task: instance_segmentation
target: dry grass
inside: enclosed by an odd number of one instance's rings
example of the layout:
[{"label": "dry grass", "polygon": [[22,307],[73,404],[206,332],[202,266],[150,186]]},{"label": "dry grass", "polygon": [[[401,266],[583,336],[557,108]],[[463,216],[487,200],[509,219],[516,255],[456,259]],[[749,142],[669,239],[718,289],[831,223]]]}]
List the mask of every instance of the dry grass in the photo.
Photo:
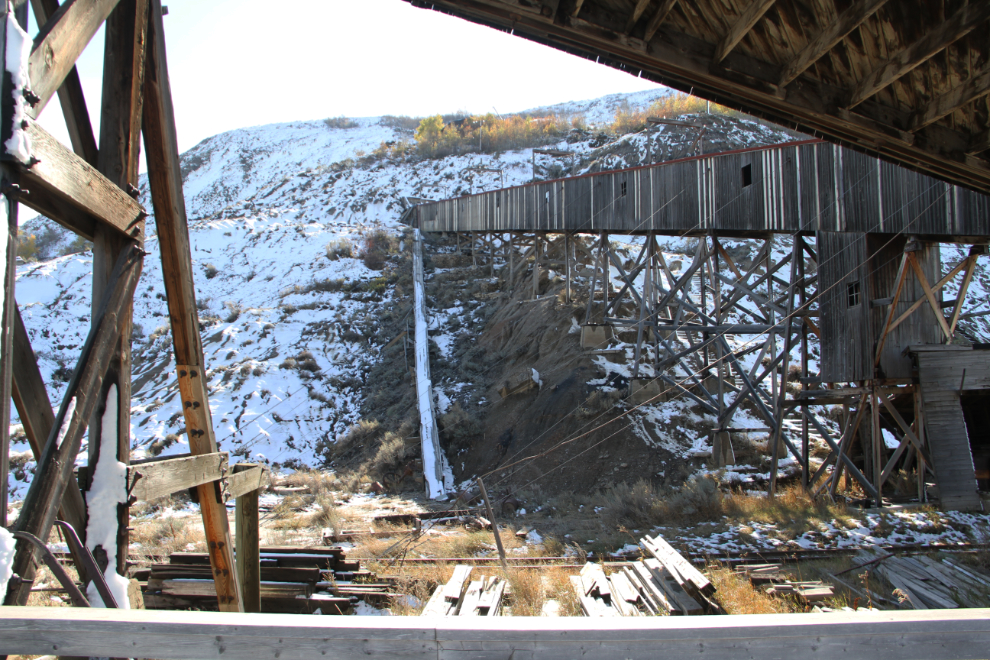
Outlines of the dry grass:
[{"label": "dry grass", "polygon": [[135,521],[130,535],[132,550],[141,555],[149,562],[167,561],[168,556],[174,552],[205,552],[206,547],[204,534],[200,518],[191,517],[178,517],[156,518],[139,522]]},{"label": "dry grass", "polygon": [[754,588],[747,578],[736,575],[731,569],[718,564],[710,563],[707,568],[705,573],[716,589],[715,600],[725,609],[728,614],[760,614],[783,613],[802,611],[795,601],[789,598],[773,598]]}]

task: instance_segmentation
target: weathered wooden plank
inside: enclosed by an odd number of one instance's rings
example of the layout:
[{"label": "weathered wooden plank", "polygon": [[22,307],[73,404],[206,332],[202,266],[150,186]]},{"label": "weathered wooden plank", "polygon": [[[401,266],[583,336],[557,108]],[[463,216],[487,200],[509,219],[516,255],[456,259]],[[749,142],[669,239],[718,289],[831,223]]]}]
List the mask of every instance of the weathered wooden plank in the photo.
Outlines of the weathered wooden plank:
[{"label": "weathered wooden plank", "polygon": [[28,64],[29,75],[33,93],[40,99],[27,110],[31,118],[37,118],[73,68],[78,57],[117,4],[118,0],[69,0],[50,16],[35,38]]},{"label": "weathered wooden plank", "polygon": [[[97,146],[77,69],[74,65],[68,72],[62,84],[58,89],[59,100],[73,151],[91,165],[97,166]],[[50,17],[57,13],[59,9],[58,0],[32,0],[31,3],[38,25],[45,25]]]},{"label": "weathered wooden plank", "polygon": [[192,488],[199,485],[218,481],[226,476],[228,457],[227,452],[220,452],[194,456],[156,461],[135,466],[129,466],[127,470],[127,492],[134,501],[148,501]]},{"label": "weathered wooden plank", "polygon": [[269,473],[266,466],[255,464],[236,464],[233,473],[229,475],[226,480],[225,494],[228,499],[241,497],[246,494],[256,491],[265,487],[269,480]]},{"label": "weathered wooden plank", "polygon": [[[17,232],[17,203],[0,194],[0,249],[3,253],[4,264],[2,276],[0,280],[0,305],[0,525],[7,526],[7,520],[10,438],[9,433],[15,317],[17,313],[15,298]],[[6,42],[0,37],[0,47]],[[2,85],[0,89],[7,90],[7,85]]]},{"label": "weathered wooden plank", "polygon": [[645,549],[664,565],[669,567],[685,579],[691,582],[698,591],[708,596],[715,594],[715,588],[707,578],[684,558],[659,535],[654,538],[645,537],[641,542]]},{"label": "weathered wooden plank", "polygon": [[815,37],[784,67],[779,80],[779,84],[782,88],[793,81],[884,5],[888,0],[858,0],[850,6]]},{"label": "weathered wooden plank", "polygon": [[[140,275],[142,256],[137,246],[132,246],[118,261],[111,279],[111,294],[104,296],[103,304],[93,323],[75,371],[68,386],[54,426],[48,437],[33,480],[25,498],[23,512],[18,519],[17,530],[29,532],[40,538],[48,538],[58,508],[62,501],[67,483],[72,479],[72,472],[86,426],[97,404],[99,392],[119,334],[118,320],[133,293]],[[18,543],[13,570],[28,581],[9,589],[4,604],[25,604],[30,593],[30,580],[35,573],[34,548],[30,544]]]},{"label": "weathered wooden plank", "polygon": [[[15,307],[12,366],[12,396],[36,462],[40,460],[44,445],[55,423],[55,418],[45,385],[19,311]],[[76,530],[81,539],[85,540],[86,522],[86,505],[77,482],[71,479],[67,484],[61,507],[58,515]]]},{"label": "weathered wooden plank", "polygon": [[[254,488],[236,495],[235,511],[236,557],[238,575],[242,590],[245,612],[261,612],[260,531],[259,506],[259,488]],[[258,483],[265,474],[261,465],[239,464],[234,466],[234,478],[242,475],[252,477],[259,472]]]},{"label": "weathered wooden plank", "polygon": [[904,660],[905,648],[911,648],[910,657],[936,657],[948,660],[982,657],[990,640],[990,609],[972,609],[729,616],[589,619],[497,617],[483,621],[436,617],[428,623],[421,617],[344,617],[280,616],[202,612],[52,608],[0,608],[0,651],[9,653],[125,657],[139,649],[166,649],[174,660],[214,660],[218,657],[233,660],[279,657],[285,660],[327,656],[347,660],[377,656],[451,660],[472,657],[557,660],[577,657],[655,659],[659,647],[667,659],[696,658],[701,650],[712,660],[750,658],[754,656],[842,658],[867,656],[874,660]]},{"label": "weathered wooden plank", "polygon": [[[87,231],[86,224],[95,227],[96,223],[104,223],[130,240],[142,241],[141,227],[145,212],[138,203],[84,160],[66,148],[36,123],[29,120],[26,132],[32,143],[32,155],[39,161],[29,168],[19,168],[16,177],[20,186],[31,192],[20,197],[20,201],[41,213],[51,214],[51,218],[87,238],[93,238],[93,231]],[[59,209],[69,208],[71,215],[67,218]],[[51,198],[47,202],[40,197]]]},{"label": "weathered wooden plank", "polygon": [[[142,130],[147,156],[149,181],[154,209],[173,339],[179,375],[179,384],[190,447],[193,454],[213,453],[218,450],[211,419],[203,366],[204,361],[198,321],[191,256],[172,101],[168,77],[161,0],[150,0]],[[226,510],[213,485],[200,485],[198,489],[205,531],[215,577],[220,608],[225,611],[244,611],[238,583]]]}]

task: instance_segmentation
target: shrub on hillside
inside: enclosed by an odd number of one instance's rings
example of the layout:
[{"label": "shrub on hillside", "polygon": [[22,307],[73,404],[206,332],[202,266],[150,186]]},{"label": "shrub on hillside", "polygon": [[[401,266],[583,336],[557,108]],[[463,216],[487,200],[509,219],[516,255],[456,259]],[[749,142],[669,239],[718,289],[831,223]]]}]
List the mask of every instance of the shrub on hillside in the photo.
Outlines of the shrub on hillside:
[{"label": "shrub on hillside", "polygon": [[350,129],[358,127],[358,123],[351,119],[343,116],[328,118],[323,121],[328,128],[335,129]]},{"label": "shrub on hillside", "polygon": [[349,239],[344,238],[329,242],[326,247],[326,255],[329,260],[334,261],[343,258],[349,258],[353,256],[353,246]]}]

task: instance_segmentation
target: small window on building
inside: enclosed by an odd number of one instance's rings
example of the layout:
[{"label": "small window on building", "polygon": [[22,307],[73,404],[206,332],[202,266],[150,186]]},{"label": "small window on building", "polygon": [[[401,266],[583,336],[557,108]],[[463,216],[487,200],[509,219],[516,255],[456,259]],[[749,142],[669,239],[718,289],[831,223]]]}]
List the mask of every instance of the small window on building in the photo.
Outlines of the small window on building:
[{"label": "small window on building", "polygon": [[861,300],[860,282],[855,282],[847,285],[847,303],[850,308],[860,304]]},{"label": "small window on building", "polygon": [[500,197],[496,197],[496,208],[500,208]]},{"label": "small window on building", "polygon": [[620,185],[620,196],[626,196],[627,192],[627,182],[623,181]]},{"label": "small window on building", "polygon": [[752,168],[751,164],[747,164],[741,168],[742,178],[742,187],[749,187],[752,183]]}]

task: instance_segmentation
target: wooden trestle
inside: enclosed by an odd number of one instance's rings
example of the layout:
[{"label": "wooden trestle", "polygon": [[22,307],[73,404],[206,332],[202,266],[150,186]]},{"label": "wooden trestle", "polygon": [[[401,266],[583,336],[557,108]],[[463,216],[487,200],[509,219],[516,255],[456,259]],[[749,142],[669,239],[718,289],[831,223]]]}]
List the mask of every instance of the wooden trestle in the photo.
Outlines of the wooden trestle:
[{"label": "wooden trestle", "polygon": [[[638,255],[630,262],[617,254],[610,239],[616,234],[457,232],[458,249],[469,249],[475,264],[493,272],[498,260],[507,283],[536,298],[543,292],[542,272],[549,268],[563,276],[565,300],[576,294],[585,304],[582,344],[590,355],[607,354],[609,341],[616,335],[635,346],[628,396],[634,406],[684,397],[715,419],[709,434],[715,466],[734,464],[733,436],[742,433],[766,434],[774,465],[789,455],[799,465],[802,485],[816,496],[835,497],[844,475],[881,507],[884,484],[900,469],[917,472],[917,499],[927,501],[926,479],[939,484],[942,507],[980,510],[973,460],[957,392],[953,410],[956,441],[951,447],[942,417],[924,412],[938,395],[925,393],[911,370],[930,358],[901,356],[910,345],[911,355],[928,356],[924,349],[948,349],[956,334],[968,287],[983,244],[973,246],[968,257],[941,276],[938,245],[919,241],[881,235],[887,248],[892,240],[904,250],[895,260],[888,250],[860,256],[831,248],[828,240],[796,235],[787,240],[789,250],[775,250],[775,235],[749,240],[745,250],[728,250],[717,232],[691,239],[696,244],[689,262],[668,264],[657,231],[638,238]],[[869,373],[861,374],[855,359],[838,370],[825,362],[838,352],[868,351]],[[842,405],[838,436],[814,413],[813,405]],[[733,426],[733,420],[744,402],[763,425],[753,431]],[[827,334],[862,317],[863,324],[854,343]],[[828,452],[821,464],[812,465],[812,439],[826,444]],[[990,389],[984,373],[978,369],[971,374],[967,389]],[[940,291],[955,279],[959,285],[957,300],[942,302]],[[850,300],[849,283],[858,283],[859,267],[867,270],[858,299]],[[941,362],[943,379],[958,378],[963,366]],[[834,266],[852,258],[864,261],[836,275]],[[907,303],[902,298],[910,281],[917,281],[917,296]],[[883,431],[896,437],[899,446],[891,451],[884,446]],[[817,337],[822,352],[816,357],[809,351],[809,337]],[[770,492],[775,493],[777,469],[771,468]],[[746,263],[737,263],[732,254],[745,254]],[[861,307],[875,312],[855,317]]]},{"label": "wooden trestle", "polygon": [[[0,53],[5,59],[0,120],[0,144],[23,144],[21,152],[5,146],[0,163],[3,178],[0,205],[7,234],[0,341],[0,416],[8,420],[10,401],[14,400],[38,467],[13,529],[47,539],[57,516],[70,523],[85,540],[87,515],[85,500],[72,471],[85,432],[90,431],[90,467],[97,463],[102,437],[114,433],[118,461],[130,464],[131,322],[133,295],[142,271],[145,210],[136,200],[140,145],[143,138],[177,366],[177,382],[183,405],[191,456],[144,462],[128,468],[128,502],[119,507],[116,567],[125,570],[128,545],[128,504],[196,487],[221,611],[258,610],[259,572],[251,565],[258,560],[257,491],[264,486],[267,471],[255,465],[228,466],[226,453],[219,453],[210,416],[174,117],[169,85],[161,0],[77,0],[60,8],[56,0],[31,1],[40,30],[32,44],[27,34],[30,55],[22,65],[29,75],[26,81],[8,72],[22,64],[8,39],[27,23],[26,6],[0,8],[5,27],[0,38]],[[94,243],[92,326],[57,414],[53,417],[45,385],[14,299],[18,204],[27,205]],[[104,74],[98,149],[74,64],[85,46],[105,23]],[[4,605],[26,604],[37,564],[34,547],[19,541]],[[35,120],[57,91],[72,143],[71,151],[47,134]],[[0,525],[6,526],[9,434],[7,421],[0,424]],[[237,498],[239,557],[236,565],[225,502]],[[93,552],[102,567],[110,562],[100,547]],[[119,411],[115,420],[103,419],[107,408]],[[116,429],[100,428],[109,420]]]}]

